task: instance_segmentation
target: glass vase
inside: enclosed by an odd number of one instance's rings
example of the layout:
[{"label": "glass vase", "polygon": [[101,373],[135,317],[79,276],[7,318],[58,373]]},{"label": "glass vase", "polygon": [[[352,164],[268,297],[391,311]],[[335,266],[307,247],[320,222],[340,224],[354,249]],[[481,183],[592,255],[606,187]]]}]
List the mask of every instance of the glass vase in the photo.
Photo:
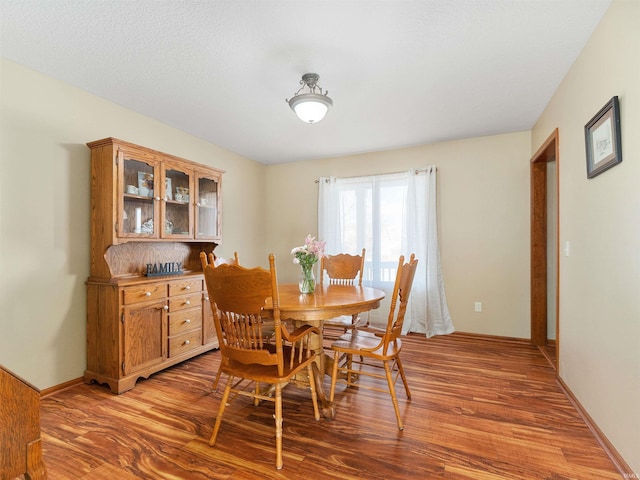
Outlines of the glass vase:
[{"label": "glass vase", "polygon": [[301,265],[301,273],[299,279],[299,289],[301,293],[306,294],[314,293],[315,289],[316,282],[313,269],[313,265]]}]

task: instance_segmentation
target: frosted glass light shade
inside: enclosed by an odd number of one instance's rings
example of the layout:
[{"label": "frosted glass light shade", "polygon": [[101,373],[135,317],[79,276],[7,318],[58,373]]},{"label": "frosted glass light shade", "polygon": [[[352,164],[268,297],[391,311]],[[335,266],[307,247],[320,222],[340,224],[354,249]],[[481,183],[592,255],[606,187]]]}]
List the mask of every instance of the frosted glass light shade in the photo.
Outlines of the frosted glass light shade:
[{"label": "frosted glass light shade", "polygon": [[289,100],[289,104],[292,109],[301,120],[307,123],[317,123],[323,119],[333,103],[331,99],[325,95],[313,94],[302,94],[296,96]]}]

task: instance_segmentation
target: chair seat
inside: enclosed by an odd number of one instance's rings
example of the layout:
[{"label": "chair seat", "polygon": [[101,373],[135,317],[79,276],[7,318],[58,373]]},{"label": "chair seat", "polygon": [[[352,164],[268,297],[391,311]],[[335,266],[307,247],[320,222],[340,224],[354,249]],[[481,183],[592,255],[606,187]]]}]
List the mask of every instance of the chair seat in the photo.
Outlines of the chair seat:
[{"label": "chair seat", "polygon": [[344,334],[331,344],[331,348],[336,351],[351,354],[358,354],[363,351],[367,351],[367,356],[375,357],[382,360],[392,358],[398,355],[401,350],[401,340],[397,339],[388,346],[386,354],[383,353],[383,343],[380,338],[373,333],[359,331],[357,330],[352,333]]},{"label": "chair seat", "polygon": [[348,315],[345,315],[333,318],[324,322],[324,326],[336,327],[345,328],[351,328],[353,324],[352,316]]},{"label": "chair seat", "polygon": [[363,335],[374,336],[372,337],[380,338],[384,336],[385,334],[385,330],[383,329],[371,326],[363,326],[365,327],[360,327],[358,328],[358,332]]},{"label": "chair seat", "polygon": [[348,315],[344,315],[337,317],[333,318],[324,322],[324,327],[331,327],[347,329],[358,329],[367,325],[367,321],[361,318],[362,317],[357,317],[354,322],[352,316]]},{"label": "chair seat", "polygon": [[[223,373],[236,377],[241,377],[252,380],[265,383],[284,382],[289,381],[291,377],[295,375],[314,361],[316,355],[315,351],[311,350],[309,358],[304,351],[300,362],[297,349],[292,364],[291,360],[292,352],[291,346],[283,345],[283,353],[284,367],[283,374],[279,376],[277,365],[246,364],[236,361],[230,360],[228,364],[222,364],[221,369]],[[275,353],[276,346],[272,344],[266,344],[265,349]]]}]

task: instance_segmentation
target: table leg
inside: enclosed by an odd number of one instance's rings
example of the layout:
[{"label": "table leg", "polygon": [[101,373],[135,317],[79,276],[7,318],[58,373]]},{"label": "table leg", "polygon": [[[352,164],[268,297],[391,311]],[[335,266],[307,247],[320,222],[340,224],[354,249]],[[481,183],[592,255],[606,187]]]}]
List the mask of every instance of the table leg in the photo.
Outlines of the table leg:
[{"label": "table leg", "polygon": [[326,419],[331,420],[335,418],[335,408],[333,403],[329,401],[327,394],[324,389],[323,379],[324,377],[324,372],[321,373],[316,363],[315,362],[312,366],[314,372],[315,386],[318,400],[321,405],[321,410],[322,414]]},{"label": "table leg", "polygon": [[[327,367],[326,362],[331,359],[326,357],[324,353],[322,331],[322,325],[319,325],[320,335],[311,335],[311,348],[317,352],[316,362],[312,365],[314,373],[315,387],[318,400],[321,405],[321,410],[324,417],[330,420],[335,418],[335,408],[332,402],[329,401],[329,396],[324,387],[324,375],[332,371],[326,369]],[[300,377],[295,379],[301,384],[309,386],[309,379],[306,373],[300,373]],[[294,321],[296,327],[307,324],[304,321]]]}]

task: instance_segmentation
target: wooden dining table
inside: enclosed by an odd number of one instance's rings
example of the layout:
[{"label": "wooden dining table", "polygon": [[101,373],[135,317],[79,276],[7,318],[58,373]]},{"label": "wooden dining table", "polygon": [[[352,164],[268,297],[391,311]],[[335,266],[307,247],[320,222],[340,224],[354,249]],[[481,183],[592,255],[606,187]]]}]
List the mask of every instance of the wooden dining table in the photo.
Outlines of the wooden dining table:
[{"label": "wooden dining table", "polygon": [[[385,295],[383,291],[369,287],[340,285],[316,285],[314,294],[300,294],[298,284],[281,284],[278,285],[281,321],[292,320],[295,325],[308,324],[318,327],[321,335],[311,337],[315,340],[311,346],[318,353],[316,362],[314,365],[315,383],[318,399],[321,403],[323,415],[327,418],[333,418],[335,414],[335,409],[329,401],[324,388],[323,382],[324,374],[331,371],[326,369],[328,360],[324,353],[322,331],[323,323],[327,320],[344,315],[351,315],[363,313],[378,308]],[[265,310],[269,310],[268,305]]]}]

